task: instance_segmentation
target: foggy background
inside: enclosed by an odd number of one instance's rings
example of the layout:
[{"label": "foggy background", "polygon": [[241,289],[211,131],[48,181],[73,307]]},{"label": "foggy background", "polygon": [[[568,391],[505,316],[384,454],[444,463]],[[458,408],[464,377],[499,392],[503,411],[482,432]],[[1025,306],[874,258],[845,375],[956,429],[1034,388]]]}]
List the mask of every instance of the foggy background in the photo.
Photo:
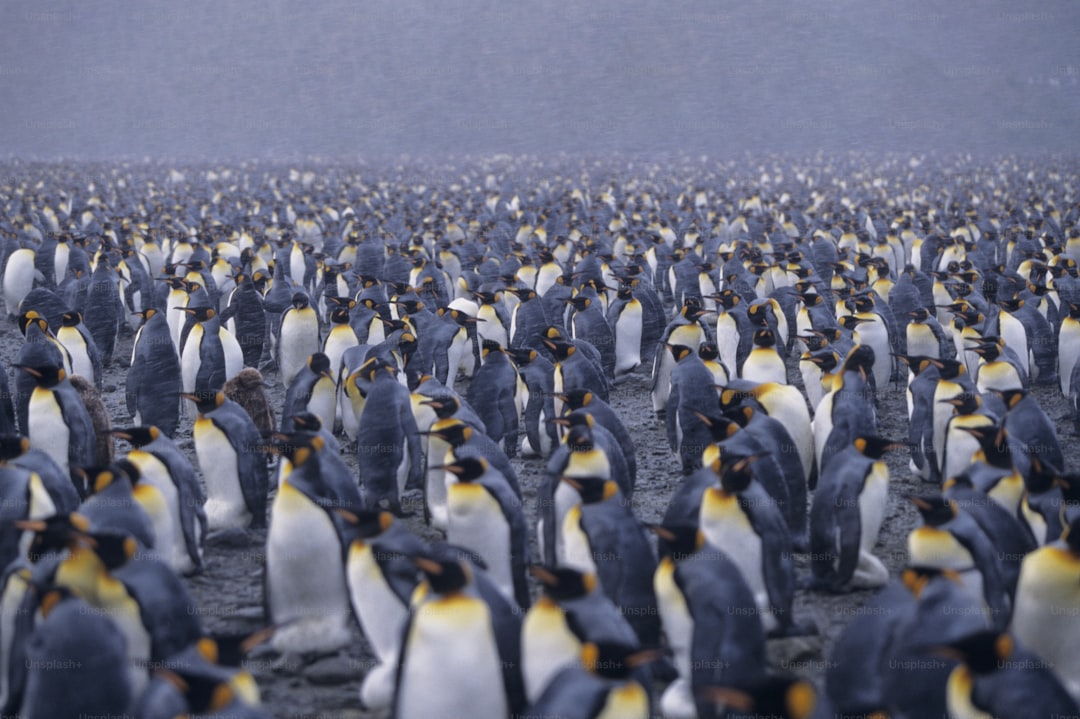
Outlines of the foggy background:
[{"label": "foggy background", "polygon": [[505,152],[643,153],[680,151],[728,155],[749,151],[881,150],[1076,151],[1080,132],[1080,3],[1070,0],[1029,4],[991,0],[956,2],[659,2],[602,0],[588,3],[412,0],[298,2],[251,0],[172,2],[0,0],[0,158],[136,158],[225,159],[320,156],[334,158]]}]

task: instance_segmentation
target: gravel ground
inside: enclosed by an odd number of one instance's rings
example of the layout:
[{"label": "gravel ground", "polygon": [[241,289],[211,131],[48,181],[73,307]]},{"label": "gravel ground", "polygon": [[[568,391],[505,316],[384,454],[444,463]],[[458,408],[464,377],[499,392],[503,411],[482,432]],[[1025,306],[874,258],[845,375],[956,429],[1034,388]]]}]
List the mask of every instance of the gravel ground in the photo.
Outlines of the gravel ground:
[{"label": "gravel ground", "polygon": [[[245,664],[258,680],[265,706],[278,718],[354,719],[376,716],[358,708],[358,692],[362,676],[372,666],[372,656],[357,626],[353,625],[354,642],[346,652],[306,662],[257,651]],[[205,572],[187,580],[206,629],[215,634],[245,634],[264,627],[262,577],[265,549],[265,531],[252,531],[245,536],[229,535],[207,543]],[[648,373],[642,368],[612,389],[611,402],[625,421],[637,444],[639,473],[634,506],[641,521],[659,521],[674,488],[680,480],[675,457],[668,448],[662,422],[654,418],[651,410]],[[821,687],[833,643],[846,624],[857,615],[870,592],[859,591],[838,595],[798,591],[795,606],[796,622],[816,627],[817,635],[769,641],[768,650],[772,666],[805,676]],[[908,452],[902,449],[887,456],[892,478],[888,508],[877,551],[893,574],[905,563],[905,537],[917,521],[917,513],[902,495],[927,488],[908,471]],[[129,424],[123,397],[124,379],[132,338],[121,338],[113,365],[106,370],[104,397],[115,427]],[[880,434],[901,440],[907,433],[903,385],[892,385],[879,393]],[[1056,424],[1063,439],[1074,434],[1064,401],[1056,387],[1038,387],[1033,391]],[[531,517],[535,514],[536,490],[543,464],[540,459],[515,459]],[[12,321],[0,320],[1,357],[10,364],[22,340]],[[190,418],[182,423],[176,439],[194,462]],[[268,374],[274,405],[279,411],[285,394],[274,371]],[[1076,443],[1063,441],[1069,470],[1080,465]],[[440,534],[424,526],[418,517],[406,520],[415,531],[432,540]],[[808,561],[796,558],[800,578],[809,574]],[[801,382],[793,361],[789,368],[789,380],[798,386]],[[356,454],[345,451],[346,462],[356,468]],[[461,382],[458,390],[464,393],[467,383]]]}]

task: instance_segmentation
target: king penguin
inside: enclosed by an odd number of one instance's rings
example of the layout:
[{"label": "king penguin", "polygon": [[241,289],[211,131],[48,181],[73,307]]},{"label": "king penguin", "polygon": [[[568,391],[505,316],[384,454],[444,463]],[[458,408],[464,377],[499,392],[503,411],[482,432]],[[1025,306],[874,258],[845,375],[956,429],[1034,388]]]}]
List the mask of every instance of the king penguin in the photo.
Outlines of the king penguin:
[{"label": "king penguin", "polygon": [[883,586],[888,580],[888,570],[873,552],[885,515],[890,471],[883,460],[884,452],[903,446],[875,436],[857,436],[850,448],[836,454],[822,472],[811,509],[810,533],[811,565],[815,585],[836,592],[849,588],[875,588]]},{"label": "king penguin", "polygon": [[66,312],[62,317],[61,325],[58,329],[56,335],[57,340],[65,347],[71,359],[71,366],[72,374],[81,375],[90,381],[100,390],[102,386],[103,374],[101,355],[90,333],[82,323],[82,317],[76,312]]},{"label": "king penguin", "polygon": [[177,351],[169,334],[170,330],[164,314],[153,308],[148,308],[141,313],[143,320],[136,334],[130,365],[127,373],[125,395],[128,413],[137,425],[156,426],[169,436],[174,436],[179,422],[180,401],[178,396],[182,388],[182,371]]},{"label": "king penguin", "polygon": [[278,333],[277,358],[281,381],[284,387],[289,387],[310,356],[319,351],[321,346],[318,316],[311,304],[308,295],[303,292],[297,292],[292,296],[291,305],[282,314]]},{"label": "king penguin", "polygon": [[63,470],[90,466],[95,463],[96,435],[91,418],[76,389],[69,381],[63,367],[46,365],[35,367],[15,365],[34,378],[36,386],[30,399],[28,417],[28,436],[33,447],[44,450]]},{"label": "king penguin", "polygon": [[351,608],[346,583],[344,552],[337,528],[336,500],[324,477],[318,455],[326,445],[321,437],[297,433],[289,435],[276,435],[273,447],[287,462],[273,502],[266,542],[265,597],[270,619],[278,628],[272,639],[274,648],[279,652],[297,654],[334,652],[350,642],[347,623]]},{"label": "king penguin", "polygon": [[265,526],[269,477],[265,458],[264,441],[253,421],[239,405],[225,397],[221,391],[184,396],[194,402],[199,413],[194,425],[193,434],[196,453],[207,489],[206,510],[209,530]]}]

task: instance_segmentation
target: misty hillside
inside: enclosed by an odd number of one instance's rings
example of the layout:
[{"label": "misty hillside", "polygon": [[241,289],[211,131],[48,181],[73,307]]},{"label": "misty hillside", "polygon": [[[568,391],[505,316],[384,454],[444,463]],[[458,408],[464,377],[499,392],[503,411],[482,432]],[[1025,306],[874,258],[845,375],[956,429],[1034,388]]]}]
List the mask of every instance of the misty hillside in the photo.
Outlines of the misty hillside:
[{"label": "misty hillside", "polygon": [[1024,5],[998,0],[977,3],[781,2],[615,2],[514,4],[485,0],[453,5],[432,0],[306,3],[235,0],[226,3],[100,2],[10,0],[0,5],[0,157],[142,157],[340,156],[478,152],[647,152],[680,150],[728,155],[744,150],[903,149],[1074,151],[1080,107],[1080,5],[1068,0]]}]

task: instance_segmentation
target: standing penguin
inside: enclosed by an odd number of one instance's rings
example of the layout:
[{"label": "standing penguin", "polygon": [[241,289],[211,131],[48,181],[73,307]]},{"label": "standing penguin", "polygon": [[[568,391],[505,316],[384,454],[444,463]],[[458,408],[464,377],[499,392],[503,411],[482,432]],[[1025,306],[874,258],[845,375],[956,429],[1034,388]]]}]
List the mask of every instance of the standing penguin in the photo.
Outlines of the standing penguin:
[{"label": "standing penguin", "polygon": [[554,416],[554,365],[534,349],[522,348],[508,351],[518,371],[518,375],[525,386],[526,397],[521,418],[521,432],[523,436],[521,444],[521,452],[523,456],[538,456],[546,458],[558,444],[558,434],[554,425],[547,421]]},{"label": "standing penguin", "polygon": [[119,314],[121,303],[119,292],[117,275],[111,263],[112,259],[109,253],[102,253],[99,257],[90,280],[90,287],[82,313],[85,324],[101,352],[103,365],[107,365],[111,362],[121,321]]},{"label": "standing penguin", "polygon": [[18,715],[28,718],[80,719],[89,715],[120,716],[127,712],[135,691],[128,675],[128,650],[125,638],[108,614],[78,598],[69,591],[57,588],[46,592],[40,599],[38,610],[43,618],[28,638],[25,661],[28,668],[24,693]]},{"label": "standing penguin", "polygon": [[179,421],[180,400],[178,396],[182,388],[182,375],[180,363],[176,349],[169,334],[169,328],[164,314],[153,308],[149,308],[140,313],[144,321],[136,333],[130,366],[127,373],[125,395],[128,413],[137,425],[156,426],[170,437],[174,435]]},{"label": "standing penguin", "polygon": [[679,677],[665,691],[660,700],[661,713],[666,717],[696,717],[694,689],[715,684],[741,684],[765,673],[765,633],[758,615],[754,596],[737,566],[728,555],[709,545],[695,524],[672,523],[651,528],[659,536],[661,559],[653,580],[664,631]]},{"label": "standing penguin", "polygon": [[712,472],[720,477],[720,485],[706,488],[700,506],[700,525],[707,541],[733,559],[753,593],[763,626],[768,633],[789,631],[794,625],[792,610],[795,588],[793,546],[787,523],[780,508],[759,483],[754,481],[751,465],[756,456],[713,459]]},{"label": "standing penguin", "polygon": [[227,328],[236,338],[241,348],[244,365],[248,367],[258,366],[267,338],[267,322],[262,296],[257,289],[253,278],[243,272],[238,272],[232,276],[237,287],[228,295],[228,303],[222,312],[221,317]]},{"label": "standing penguin", "polygon": [[319,351],[321,347],[318,315],[310,303],[308,295],[303,292],[297,292],[292,295],[291,305],[282,314],[278,333],[277,358],[281,381],[284,387],[289,387],[310,356]]},{"label": "standing penguin", "polygon": [[[476,569],[469,561],[443,553],[434,558],[419,556],[414,561],[425,577],[414,600],[403,634],[394,698],[393,716],[399,719],[427,719],[434,716],[462,717],[466,716],[501,717],[513,715],[521,710],[524,698],[521,690],[518,648],[520,621],[505,622],[505,605],[492,604],[493,597],[483,595]],[[517,681],[508,681],[507,673],[517,674]],[[512,655],[507,656],[506,647],[513,647]]]},{"label": "standing penguin", "polygon": [[569,508],[562,521],[559,563],[582,571],[597,573],[603,591],[621,607],[644,649],[657,648],[660,641],[660,627],[652,578],[656,568],[656,560],[644,530],[615,482],[601,477],[564,477],[560,481],[567,483],[581,495],[581,503]]},{"label": "standing penguin", "polygon": [[335,378],[331,370],[330,359],[320,351],[309,357],[305,367],[299,371],[287,391],[282,415],[281,432],[288,433],[293,431],[293,416],[303,412],[309,412],[319,417],[326,427],[332,427],[334,422],[337,393]]},{"label": "standing penguin", "polygon": [[1073,519],[1060,540],[1055,540],[1027,555],[1023,561],[1017,586],[1010,630],[1019,641],[1036,653],[1045,661],[1075,701],[1080,702],[1080,645],[1078,635],[1077,617],[1080,613],[1080,519]]},{"label": "standing penguin", "polygon": [[28,413],[27,434],[33,447],[43,450],[64,470],[95,465],[96,437],[92,421],[78,392],[68,379],[63,367],[52,365],[37,366],[14,365],[34,379],[36,385],[30,398]]},{"label": "standing penguin", "polygon": [[102,386],[103,376],[101,356],[92,336],[82,322],[81,316],[76,312],[67,312],[62,315],[61,325],[58,329],[56,335],[57,340],[65,347],[71,359],[72,374],[83,376],[91,382],[100,390]]},{"label": "standing penguin", "polygon": [[837,453],[822,472],[811,509],[810,534],[811,566],[816,586],[837,592],[842,591],[850,585],[855,588],[878,588],[888,581],[888,570],[873,553],[884,518],[888,491],[889,471],[883,460],[884,452],[903,446],[875,436],[858,436],[849,449]]},{"label": "standing penguin", "polygon": [[[11,366],[23,365],[32,366],[55,365],[64,367],[65,371],[70,370],[70,362],[68,354],[52,335],[45,319],[33,311],[20,317],[20,326],[24,335],[24,342]],[[29,401],[36,385],[36,379],[28,373],[16,373],[14,380],[14,411],[23,434],[27,434]]]},{"label": "standing penguin", "polygon": [[[376,359],[370,374],[371,380],[366,392],[366,399],[358,419],[357,451],[360,458],[360,477],[366,506],[387,509],[396,514],[402,514],[401,495],[406,488],[420,487],[423,475],[423,464],[419,438],[411,407],[410,392],[397,380],[395,368]],[[356,382],[355,372],[349,379]]]},{"label": "standing penguin", "polygon": [[650,706],[648,687],[635,673],[635,669],[652,661],[653,653],[636,651],[634,647],[621,644],[599,644],[587,643],[582,646],[579,660],[556,673],[538,699],[523,714],[529,717],[564,717],[568,719],[601,719],[605,717],[619,717],[623,719],[648,719]]},{"label": "standing penguin", "polygon": [[137,467],[141,482],[155,486],[163,496],[173,517],[175,556],[166,559],[176,571],[188,576],[202,570],[203,562],[203,541],[207,527],[207,518],[204,507],[207,498],[190,462],[177,445],[157,427],[150,425],[113,430],[113,436],[131,443],[132,448],[124,458]]},{"label": "standing penguin", "polygon": [[182,395],[194,402],[199,413],[194,425],[193,434],[196,453],[207,489],[206,510],[209,530],[252,527],[257,528],[264,527],[266,522],[266,506],[269,481],[262,438],[253,421],[241,407],[219,391],[198,394]]},{"label": "standing penguin", "polygon": [[182,310],[189,315],[189,322],[181,339],[180,359],[183,388],[186,393],[219,391],[228,380],[237,375],[243,368],[242,352],[237,342],[221,325],[214,309],[208,306],[189,307]]},{"label": "standing penguin", "polygon": [[617,361],[616,340],[612,328],[605,316],[603,308],[598,298],[580,294],[567,301],[573,308],[569,322],[572,338],[586,340],[600,351],[602,370],[608,378],[614,378]]},{"label": "standing penguin", "polygon": [[491,578],[507,596],[523,608],[527,608],[530,602],[526,573],[528,533],[522,501],[501,473],[493,469],[482,457],[464,457],[443,468],[455,478],[447,488],[448,525],[447,541],[475,552],[484,560]]},{"label": "standing penguin", "polygon": [[[704,342],[710,339],[708,331],[699,321],[706,313],[696,298],[690,298],[664,330],[661,342],[668,345],[682,345],[690,348],[696,354],[698,347]],[[651,392],[654,412],[661,418],[665,411],[670,390],[670,376],[676,360],[669,352],[662,351],[664,347],[659,347],[654,357]]]},{"label": "standing penguin", "polygon": [[519,411],[515,398],[520,378],[516,368],[502,348],[493,341],[484,339],[482,343],[482,364],[475,374],[465,399],[474,408],[487,429],[487,434],[497,443],[510,458],[515,457],[518,449]]},{"label": "standing penguin", "polygon": [[343,519],[342,538],[347,547],[346,560],[346,577],[354,614],[379,663],[364,676],[360,691],[362,705],[372,711],[389,709],[393,701],[394,683],[403,630],[408,617],[410,600],[421,577],[412,559],[424,551],[424,542],[409,530],[403,522],[396,521],[391,513],[364,509],[355,511],[339,508],[335,511]]},{"label": "standing penguin", "polygon": [[344,563],[344,552],[336,525],[334,507],[338,504],[317,456],[326,447],[321,437],[296,433],[289,435],[275,435],[274,451],[280,453],[287,462],[273,502],[266,542],[265,598],[270,620],[279,626],[272,639],[275,650],[285,653],[334,652],[351,641],[347,625],[350,609]]}]

